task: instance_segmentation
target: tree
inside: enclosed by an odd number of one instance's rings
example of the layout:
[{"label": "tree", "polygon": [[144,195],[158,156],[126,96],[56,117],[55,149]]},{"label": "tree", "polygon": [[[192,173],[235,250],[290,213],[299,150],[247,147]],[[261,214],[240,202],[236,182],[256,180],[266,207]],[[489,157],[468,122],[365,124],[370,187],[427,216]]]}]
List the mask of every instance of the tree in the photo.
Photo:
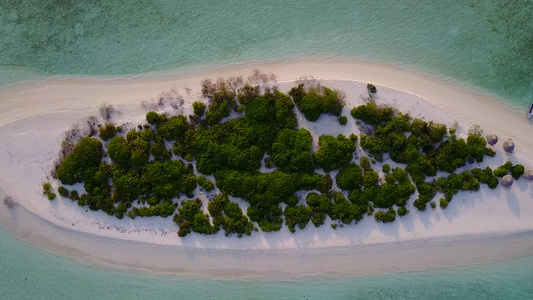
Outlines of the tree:
[{"label": "tree", "polygon": [[353,190],[360,190],[362,186],[363,182],[363,178],[362,169],[357,165],[352,163],[342,167],[336,177],[336,182],[338,187],[344,190],[352,191]]},{"label": "tree", "polygon": [[303,128],[298,130],[286,129],[279,131],[277,139],[272,145],[272,154],[271,156],[274,163],[280,170],[287,172],[312,172],[314,169],[314,165],[313,158],[311,154],[312,146],[312,138],[310,132]]},{"label": "tree", "polygon": [[314,122],[324,113],[328,113],[339,117],[344,106],[344,102],[338,91],[335,91],[325,87],[311,88],[307,90],[305,89],[303,84],[298,85],[300,86],[291,89],[289,94],[293,99],[296,105],[304,115],[307,120]]},{"label": "tree", "polygon": [[317,166],[322,167],[326,173],[332,170],[338,169],[347,164],[352,160],[356,146],[354,142],[345,136],[340,134],[335,138],[329,135],[323,135],[319,137],[319,151],[314,154],[314,159]]},{"label": "tree", "polygon": [[84,137],[80,141],[56,169],[56,177],[64,184],[71,185],[84,180],[88,170],[97,168],[102,160],[103,154],[103,150],[102,143],[96,139],[88,137]]},{"label": "tree", "polygon": [[202,102],[198,101],[196,101],[192,103],[194,114],[199,117],[201,117],[203,116],[206,109],[206,105]]},{"label": "tree", "polygon": [[107,141],[108,141],[112,138],[117,134],[117,129],[114,125],[114,124],[110,122],[106,122],[104,125],[99,127],[99,136],[102,140]]}]

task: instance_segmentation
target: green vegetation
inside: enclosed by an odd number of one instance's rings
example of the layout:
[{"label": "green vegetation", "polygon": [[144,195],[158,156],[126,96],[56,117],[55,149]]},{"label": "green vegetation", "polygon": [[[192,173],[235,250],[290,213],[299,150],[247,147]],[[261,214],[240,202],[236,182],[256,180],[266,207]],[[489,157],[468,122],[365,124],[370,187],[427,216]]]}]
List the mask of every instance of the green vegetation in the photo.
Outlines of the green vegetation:
[{"label": "green vegetation", "polygon": [[182,238],[193,231],[197,233],[208,234],[212,233],[215,229],[210,223],[208,215],[203,213],[201,209],[203,203],[198,199],[194,201],[183,201],[182,205],[179,209],[179,213],[174,216],[174,221],[179,227],[178,235]]},{"label": "green vegetation", "polygon": [[367,86],[368,91],[371,93],[375,93],[377,92],[377,88],[375,87],[376,86],[370,83],[368,83]]},{"label": "green vegetation", "polygon": [[58,188],[58,193],[59,193],[61,197],[68,198],[69,196],[69,192],[65,187],[61,186],[59,187]]},{"label": "green vegetation", "polygon": [[207,179],[203,176],[199,176],[197,179],[198,183],[202,188],[208,192],[212,191],[215,187],[212,181],[211,181]]},{"label": "green vegetation", "polygon": [[117,133],[117,129],[113,123],[107,122],[104,125],[99,127],[99,137],[104,141],[108,141],[114,137]]},{"label": "green vegetation", "polygon": [[386,223],[394,222],[396,217],[396,212],[393,208],[390,209],[386,211],[378,211],[374,213],[374,216],[375,220],[379,222]]},{"label": "green vegetation", "polygon": [[524,168],[521,164],[513,165],[509,160],[502,165],[497,168],[494,172],[495,177],[502,177],[510,173],[515,180],[519,179],[524,173]]},{"label": "green vegetation", "polygon": [[338,121],[340,125],[346,125],[348,120],[349,119],[345,116],[342,116],[338,118]]},{"label": "green vegetation", "polygon": [[[459,139],[444,125],[413,118],[390,107],[377,105],[372,102],[354,108],[350,111],[361,131],[361,135],[318,136],[318,149],[313,151],[313,137],[307,129],[298,128],[295,106],[310,121],[315,121],[324,113],[340,116],[344,105],[339,92],[323,87],[306,89],[303,85],[293,88],[288,95],[276,90],[260,93],[261,88],[247,85],[239,89],[220,79],[217,83],[203,82],[203,89],[208,105],[198,101],[193,104],[194,116],[169,116],[151,111],[146,114],[147,123],[125,132],[109,122],[99,127],[99,138],[84,137],[66,151],[54,174],[63,186],[58,187],[58,194],[92,210],[101,210],[120,219],[126,216],[131,218],[156,216],[165,218],[171,216],[179,228],[178,235],[183,237],[190,233],[213,234],[223,230],[226,235],[244,236],[260,229],[267,232],[280,230],[284,225],[292,232],[306,227],[310,222],[318,228],[330,217],[333,229],[360,222],[366,215],[373,215],[378,222],[387,223],[407,214],[411,204],[419,210],[438,206],[434,199],[438,192],[444,195],[438,203],[445,209],[459,191],[478,191],[482,183],[493,189],[499,185],[498,177],[510,174],[517,179],[524,174],[524,167],[507,162],[494,171],[489,168],[458,172],[457,169],[495,154],[487,145],[479,130],[472,130],[466,139]],[[208,192],[215,190],[215,184],[219,191],[202,210],[202,200],[183,200],[198,197],[194,193],[198,186]],[[44,183],[43,192],[52,201],[56,196],[50,183]],[[378,163],[388,159],[402,167],[394,168],[388,163],[383,164],[382,173],[372,168]],[[246,212],[230,200],[232,196],[247,202]],[[80,194],[70,186],[82,182],[85,191]],[[359,141],[363,152],[359,160],[354,154]],[[335,188],[329,172],[336,171]],[[307,192],[304,204],[298,197]],[[339,117],[339,123],[346,124],[346,117]],[[270,172],[261,172],[263,164]],[[207,175],[213,175],[214,181],[207,179]]]},{"label": "green vegetation", "polygon": [[214,228],[214,232],[218,231],[220,227],[222,227],[226,236],[236,233],[238,237],[242,237],[245,234],[249,236],[251,232],[257,230],[247,217],[243,215],[242,211],[238,205],[230,201],[226,195],[217,195],[213,200],[209,202],[208,207],[209,212],[213,218]]},{"label": "green vegetation", "polygon": [[199,117],[201,117],[203,116],[207,106],[203,102],[197,101],[196,101],[192,103],[194,114]]},{"label": "green vegetation", "polygon": [[47,182],[43,184],[43,194],[47,195],[48,200],[54,200],[56,198],[56,194],[52,192],[52,188],[51,183]]},{"label": "green vegetation", "polygon": [[340,96],[338,91],[335,91],[325,87],[322,87],[305,89],[304,84],[300,84],[299,86],[291,89],[289,93],[296,105],[304,115],[307,120],[314,122],[324,113],[328,113],[340,117],[344,103]]},{"label": "green vegetation", "polygon": [[353,153],[357,147],[354,141],[340,134],[336,138],[328,135],[323,135],[319,137],[319,151],[312,155],[317,166],[323,168],[325,172],[329,172],[333,170],[338,169],[352,161]]}]

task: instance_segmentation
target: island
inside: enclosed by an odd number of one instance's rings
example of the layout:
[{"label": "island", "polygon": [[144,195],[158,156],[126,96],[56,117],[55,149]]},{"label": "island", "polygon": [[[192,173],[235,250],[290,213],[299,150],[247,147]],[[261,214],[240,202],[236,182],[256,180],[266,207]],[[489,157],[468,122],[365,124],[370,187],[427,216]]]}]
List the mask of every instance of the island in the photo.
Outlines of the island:
[{"label": "island", "polygon": [[[226,236],[248,236],[259,230],[266,232],[279,231],[284,225],[293,233],[298,229],[303,230],[310,222],[316,227],[329,223],[332,230],[347,226],[355,226],[365,218],[374,218],[377,222],[390,223],[409,214],[411,210],[446,209],[459,190],[475,193],[484,185],[491,189],[497,188],[501,177],[520,179],[524,173],[524,166],[507,161],[496,167],[479,168],[475,166],[497,155],[477,125],[461,137],[456,134],[457,124],[450,126],[410,115],[390,105],[380,104],[379,88],[368,82],[362,104],[347,108],[345,93],[312,81],[297,82],[285,94],[274,86],[256,85],[229,78],[215,81],[205,80],[201,83],[202,99],[192,102],[189,115],[151,110],[146,113],[144,122],[137,124],[115,124],[109,121],[116,112],[112,106],[104,105],[100,108],[103,124],[95,118],[88,121],[88,131],[70,130],[60,145],[60,156],[52,170],[59,197],[70,200],[80,206],[119,218],[173,218],[180,238],[192,233],[215,234],[222,229]],[[316,135],[311,126],[320,118],[335,118],[340,128],[355,124],[349,133]],[[51,183],[43,182],[43,194],[51,201],[57,198]]]}]

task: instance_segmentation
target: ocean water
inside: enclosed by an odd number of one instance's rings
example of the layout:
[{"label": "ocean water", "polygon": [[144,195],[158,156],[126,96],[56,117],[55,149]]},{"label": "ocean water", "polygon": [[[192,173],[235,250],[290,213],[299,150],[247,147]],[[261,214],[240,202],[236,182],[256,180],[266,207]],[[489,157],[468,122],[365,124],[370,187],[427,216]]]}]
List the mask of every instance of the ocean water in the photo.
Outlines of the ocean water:
[{"label": "ocean water", "polygon": [[533,256],[489,265],[453,268],[354,278],[334,278],[288,281],[229,280],[219,279],[194,279],[154,276],[95,268],[80,264],[55,255],[18,240],[0,229],[0,290],[2,299],[228,299],[236,300],[247,299],[453,299],[533,299]]},{"label": "ocean water", "polygon": [[73,0],[2,0],[0,4],[0,83],[11,83],[57,75],[134,75],[173,70],[181,72],[192,69],[241,63],[272,61],[283,58],[302,58],[333,57],[376,61],[412,67],[450,79],[499,97],[507,104],[525,107],[533,98],[533,0],[474,0],[452,1],[381,0],[371,1],[338,0],[330,1],[317,0],[301,1],[272,0],[268,1],[160,0],[77,1]]},{"label": "ocean water", "polygon": [[[379,0],[371,1],[338,0],[282,1],[193,1],[149,0],[87,1],[65,0],[1,0],[0,5],[0,85],[4,85],[65,75],[100,76],[149,76],[164,71],[186,72],[193,69],[290,59],[312,59],[333,58],[374,61],[415,68],[493,95],[512,106],[526,106],[533,98],[533,0],[474,0],[452,1]],[[434,270],[369,277],[276,282],[194,279],[149,276],[89,267],[52,254],[18,240],[0,228],[0,299],[145,298],[222,299],[461,299],[533,299],[533,256],[490,265]]]}]

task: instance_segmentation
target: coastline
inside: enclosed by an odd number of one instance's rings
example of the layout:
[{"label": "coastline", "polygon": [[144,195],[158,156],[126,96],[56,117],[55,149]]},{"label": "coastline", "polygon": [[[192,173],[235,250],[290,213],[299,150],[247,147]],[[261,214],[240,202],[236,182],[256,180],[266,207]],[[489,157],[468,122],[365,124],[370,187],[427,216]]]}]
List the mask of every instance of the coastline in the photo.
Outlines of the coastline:
[{"label": "coastline", "polygon": [[[117,254],[117,239],[125,239],[123,246],[134,240],[137,245],[148,242],[148,252],[153,247],[167,247],[182,253],[181,263],[190,265],[189,272],[176,268],[163,273],[209,273],[207,263],[220,264],[219,260],[212,257],[237,250],[238,256],[247,251],[253,254],[242,261],[237,258],[232,260],[243,263],[244,276],[251,276],[261,268],[249,267],[263,265],[262,274],[287,271],[272,269],[271,262],[279,260],[274,251],[317,252],[321,259],[330,256],[334,248],[389,245],[395,254],[403,243],[421,241],[434,239],[459,245],[460,240],[495,236],[533,230],[533,191],[523,180],[516,183],[510,193],[499,188],[494,195],[485,187],[477,194],[460,193],[446,210],[412,211],[411,216],[389,225],[377,224],[369,216],[360,224],[336,232],[327,226],[299,231],[292,236],[285,227],[280,233],[259,233],[239,240],[218,235],[214,237],[190,236],[186,242],[181,242],[175,233],[175,228],[167,227],[170,237],[154,230],[161,222],[149,220],[134,223],[125,219],[126,227],[140,230],[127,235],[103,228],[114,224],[100,212],[86,214],[73,203],[48,203],[42,196],[39,189],[47,168],[51,166],[59,148],[63,132],[85,117],[97,113],[98,108],[104,101],[116,107],[134,124],[145,118],[139,107],[140,101],[149,101],[175,86],[185,99],[185,86],[198,92],[201,79],[243,75],[247,76],[255,69],[278,75],[277,83],[281,86],[308,74],[321,81],[326,86],[354,88],[346,91],[349,99],[361,96],[361,89],[368,81],[378,86],[379,101],[392,104],[403,111],[422,114],[429,120],[447,123],[458,122],[463,133],[476,123],[487,133],[497,133],[500,137],[499,147],[507,137],[516,142],[515,154],[508,158],[499,148],[495,160],[499,165],[507,159],[519,160],[529,169],[533,164],[527,154],[533,143],[528,137],[528,119],[499,102],[427,76],[399,68],[367,63],[299,63],[280,63],[233,69],[174,80],[122,79],[57,79],[0,90],[0,98],[5,99],[2,104],[6,109],[0,113],[0,131],[14,134],[2,137],[3,159],[11,163],[0,175],[0,186],[32,213],[38,214],[47,204],[48,216],[40,216],[56,225],[68,228],[73,219],[83,218],[81,225],[71,226],[90,241],[107,240],[102,247],[106,249],[91,253],[86,249],[69,248],[65,241],[73,242],[61,231],[46,231],[38,225],[25,235],[22,231],[16,235],[69,256],[73,250],[81,260],[87,259],[134,269],[157,268],[154,260],[141,264],[138,260],[141,255],[138,246],[131,254],[137,253],[137,265],[113,261],[113,257],[128,257]],[[476,263],[475,256],[457,264],[439,257],[440,264],[435,264],[433,255],[425,265],[411,256],[412,268],[428,268]],[[318,134],[328,133],[335,118],[322,117],[314,126]],[[314,271],[328,274],[342,269],[344,264],[340,261],[326,265],[316,265]],[[350,274],[375,269],[378,273],[383,269],[376,266],[353,266]],[[239,274],[230,264],[218,265],[220,274]],[[485,262],[495,261],[503,256],[500,249],[492,254],[492,259],[485,257]],[[514,257],[532,254],[529,246],[513,254]],[[197,253],[211,253],[201,260],[205,265],[198,265]],[[69,220],[62,219],[64,212],[77,211]],[[18,148],[35,149],[21,154],[11,151]],[[262,264],[257,251],[265,253],[269,256]],[[31,177],[30,182],[21,186],[20,179]],[[279,268],[293,266],[286,262],[279,264]],[[50,242],[59,237],[63,244]],[[399,264],[390,271],[403,270]],[[135,109],[121,110],[128,104]],[[301,270],[300,274],[313,273],[309,270]],[[345,110],[352,107],[354,103],[348,103]],[[308,264],[317,258],[308,257]],[[15,143],[25,136],[25,142]],[[161,267],[169,263],[161,261]],[[43,135],[43,130],[51,135]],[[92,224],[93,229],[86,230]]]},{"label": "coastline", "polygon": [[72,229],[60,227],[40,218],[21,207],[17,207],[12,210],[0,209],[0,226],[19,239],[43,250],[48,251],[75,262],[98,268],[163,276],[187,278],[206,278],[225,280],[294,281],[316,279],[373,276],[434,269],[491,264],[533,255],[533,230],[482,236],[459,237],[444,239],[431,239],[413,242],[387,243],[382,244],[297,250],[227,250],[155,245],[150,243],[98,237],[91,234],[82,234]]}]

